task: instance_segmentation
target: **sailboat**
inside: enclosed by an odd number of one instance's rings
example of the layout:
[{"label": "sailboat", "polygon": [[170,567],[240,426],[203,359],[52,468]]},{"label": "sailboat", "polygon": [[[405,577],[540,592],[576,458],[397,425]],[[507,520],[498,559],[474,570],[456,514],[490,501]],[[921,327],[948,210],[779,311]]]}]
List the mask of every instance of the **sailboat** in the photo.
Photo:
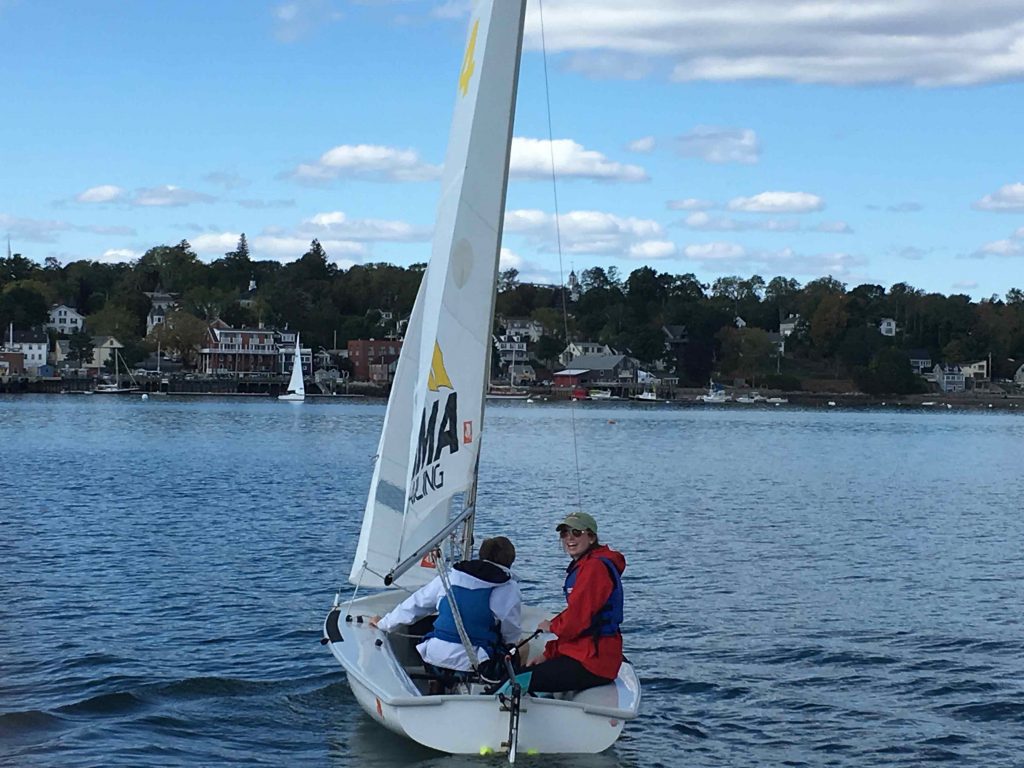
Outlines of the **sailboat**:
[{"label": "sailboat", "polygon": [[[114,381],[110,382],[97,384],[94,388],[93,392],[97,394],[126,394],[135,392],[139,389],[138,384],[131,372],[116,348],[114,348]],[[125,370],[131,382],[131,386],[122,386],[119,366],[119,362],[125,364]]]},{"label": "sailboat", "polygon": [[298,334],[296,334],[296,342],[293,357],[291,374],[286,393],[278,396],[278,399],[283,401],[298,402],[304,401],[305,395],[300,343]]},{"label": "sailboat", "polygon": [[[640,688],[634,668],[626,661],[613,684],[578,692],[520,700],[521,688],[513,683],[507,693],[487,693],[487,687],[473,682],[458,693],[429,695],[427,678],[411,637],[370,627],[368,618],[392,610],[410,591],[440,575],[445,582],[445,564],[472,556],[477,483],[500,248],[519,61],[526,0],[482,0],[473,6],[462,68],[456,83],[456,103],[443,174],[432,251],[415,301],[387,407],[360,533],[348,578],[354,589],[350,599],[338,594],[324,624],[324,641],[346,672],[354,697],[369,716],[385,727],[427,747],[454,754],[506,753],[512,763],[518,751],[545,753],[599,752],[612,745],[639,708]],[[531,628],[548,615],[524,605],[522,625]]]}]

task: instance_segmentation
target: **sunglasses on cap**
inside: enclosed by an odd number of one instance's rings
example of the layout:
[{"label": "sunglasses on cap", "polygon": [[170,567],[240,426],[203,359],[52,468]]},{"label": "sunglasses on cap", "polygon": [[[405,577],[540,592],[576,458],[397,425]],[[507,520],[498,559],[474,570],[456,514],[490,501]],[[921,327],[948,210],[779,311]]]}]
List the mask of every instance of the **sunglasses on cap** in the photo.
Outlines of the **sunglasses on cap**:
[{"label": "sunglasses on cap", "polygon": [[574,538],[578,538],[590,532],[587,530],[582,530],[574,528],[563,527],[559,529],[560,538],[566,538],[571,534]]}]

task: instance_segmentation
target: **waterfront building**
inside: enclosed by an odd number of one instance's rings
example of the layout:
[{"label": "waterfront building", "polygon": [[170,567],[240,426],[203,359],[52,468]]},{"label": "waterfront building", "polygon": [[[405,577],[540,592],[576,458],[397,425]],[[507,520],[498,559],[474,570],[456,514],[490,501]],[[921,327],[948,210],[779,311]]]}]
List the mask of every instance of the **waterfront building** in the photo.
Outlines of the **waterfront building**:
[{"label": "waterfront building", "polygon": [[[566,366],[578,358],[588,355],[610,355],[615,354],[611,347],[597,342],[583,341],[582,342],[570,341],[559,357],[559,361],[561,365]],[[574,368],[582,367],[574,364]]]},{"label": "waterfront building", "polygon": [[924,349],[917,348],[906,351],[908,356],[912,370],[917,375],[922,376],[926,376],[928,372],[932,370],[933,364],[930,354]]},{"label": "waterfront building", "polygon": [[526,362],[528,359],[528,354],[526,337],[515,334],[506,334],[495,339],[495,343],[498,351],[500,364],[504,367],[516,362]]},{"label": "waterfront building", "polygon": [[542,323],[536,320],[530,318],[512,317],[498,317],[498,326],[504,329],[505,335],[522,337],[532,343],[539,341],[544,332],[544,327]]},{"label": "waterfront building", "polygon": [[403,342],[399,339],[365,340],[360,339],[347,341],[348,356],[353,366],[353,381],[372,381],[378,383],[385,383],[393,378],[396,365]]},{"label": "waterfront building", "polygon": [[[286,329],[282,331],[272,331],[278,352],[277,372],[286,375],[290,375],[296,342],[299,332]],[[313,374],[313,354],[311,348],[300,348],[300,360],[304,376]]]},{"label": "waterfront building", "polygon": [[21,352],[7,351],[0,350],[0,377],[15,376],[25,375],[24,358],[24,353]]},{"label": "waterfront building", "polygon": [[[109,362],[112,367],[114,364],[115,355],[124,349],[124,345],[113,336],[95,336],[91,339],[93,346],[93,355],[91,363],[84,367],[96,369],[98,371],[104,369]],[[58,364],[62,361],[57,361]]]},{"label": "waterfront building", "polygon": [[[208,328],[206,341],[199,351],[198,371],[207,375],[274,375],[282,372],[281,352],[272,329],[233,328],[220,320],[215,320]],[[295,343],[294,332],[291,337],[292,349]]]},{"label": "waterfront building", "polygon": [[69,335],[84,330],[85,322],[85,317],[79,313],[76,309],[63,304],[57,304],[50,308],[49,313],[49,321],[44,327],[55,330],[61,334]]},{"label": "waterfront building", "polygon": [[17,331],[10,326],[0,347],[0,351],[12,353],[21,353],[23,357],[21,366],[23,373],[33,376],[41,375],[39,369],[47,366],[49,354],[49,338],[45,331],[39,328]]},{"label": "waterfront building", "polygon": [[938,363],[933,369],[933,374],[937,385],[942,392],[950,393],[963,392],[966,388],[966,381],[964,373],[960,366],[955,364],[948,364]]},{"label": "waterfront building", "polygon": [[572,360],[571,367],[553,373],[555,386],[575,386],[585,384],[629,384],[636,381],[638,367],[635,360],[625,355],[609,354],[592,354],[580,356]]}]

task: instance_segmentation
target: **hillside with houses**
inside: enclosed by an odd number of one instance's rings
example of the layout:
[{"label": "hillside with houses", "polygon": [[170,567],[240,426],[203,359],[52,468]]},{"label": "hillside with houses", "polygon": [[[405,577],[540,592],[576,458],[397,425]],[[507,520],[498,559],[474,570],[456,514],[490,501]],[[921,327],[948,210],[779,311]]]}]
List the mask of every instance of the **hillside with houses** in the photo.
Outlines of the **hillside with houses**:
[{"label": "hillside with houses", "polygon": [[[496,386],[588,388],[630,395],[649,388],[704,387],[709,381],[779,390],[859,391],[872,394],[953,393],[977,389],[1011,392],[1024,385],[1024,291],[1011,287],[1005,295],[974,302],[969,296],[926,293],[906,284],[849,286],[829,276],[802,284],[789,277],[723,276],[707,284],[690,274],[676,275],[643,266],[623,277],[613,268],[594,267],[569,275],[563,287],[523,282],[514,268],[501,273],[498,287],[491,375]],[[364,264],[340,270],[316,240],[292,263],[252,260],[244,234],[235,249],[211,264],[200,261],[187,242],[154,247],[132,263],[34,261],[19,253],[0,260],[0,377],[101,379],[120,367],[143,376],[271,380],[287,373],[298,335],[304,374],[331,392],[341,381],[385,388],[391,380],[424,265]]]}]

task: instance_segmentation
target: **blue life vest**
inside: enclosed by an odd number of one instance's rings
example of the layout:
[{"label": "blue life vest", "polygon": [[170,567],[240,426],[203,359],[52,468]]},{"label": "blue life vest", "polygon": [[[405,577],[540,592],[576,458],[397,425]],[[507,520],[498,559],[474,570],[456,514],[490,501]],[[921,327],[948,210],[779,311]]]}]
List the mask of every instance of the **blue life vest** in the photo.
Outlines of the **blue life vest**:
[{"label": "blue life vest", "polygon": [[[600,561],[604,563],[613,581],[613,589],[607,601],[596,613],[592,619],[590,627],[582,634],[594,636],[596,646],[598,637],[614,636],[619,632],[624,616],[624,604],[621,578],[617,568],[608,558],[598,557]],[[567,601],[576,581],[578,572],[578,563],[574,560],[569,566],[563,589]]]},{"label": "blue life vest", "polygon": [[[494,655],[495,651],[500,645],[500,628],[494,617],[490,607],[490,597],[494,587],[471,589],[459,586],[452,586],[452,592],[457,604],[463,625],[470,640],[475,647],[482,648],[490,655]],[[438,606],[438,614],[433,630],[429,635],[448,642],[462,644],[448,598],[444,596]]]}]

